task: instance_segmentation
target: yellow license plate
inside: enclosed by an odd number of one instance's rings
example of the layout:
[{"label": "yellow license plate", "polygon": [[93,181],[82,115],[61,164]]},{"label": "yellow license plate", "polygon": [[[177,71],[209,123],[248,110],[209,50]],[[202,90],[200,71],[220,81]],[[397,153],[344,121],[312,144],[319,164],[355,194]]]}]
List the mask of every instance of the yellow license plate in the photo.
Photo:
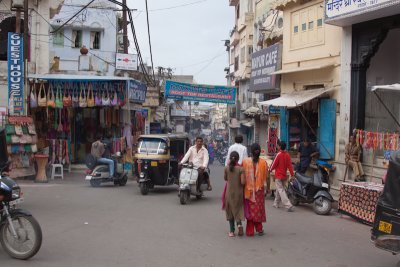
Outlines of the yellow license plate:
[{"label": "yellow license plate", "polygon": [[392,225],[393,224],[382,221],[380,221],[379,224],[379,231],[386,233],[391,234],[392,230]]},{"label": "yellow license plate", "polygon": [[158,166],[158,162],[152,161],[151,164],[152,167],[157,167]]}]

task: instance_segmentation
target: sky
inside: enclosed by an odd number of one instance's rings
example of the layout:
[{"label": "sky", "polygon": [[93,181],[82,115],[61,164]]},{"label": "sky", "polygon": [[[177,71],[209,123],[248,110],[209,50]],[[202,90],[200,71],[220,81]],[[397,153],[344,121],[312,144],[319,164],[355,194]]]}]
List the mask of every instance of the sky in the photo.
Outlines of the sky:
[{"label": "sky", "polygon": [[[223,40],[229,39],[229,32],[234,26],[234,8],[230,7],[229,0],[148,0],[150,29],[154,66],[171,67],[175,75],[193,75],[196,82],[200,84],[226,85],[224,68],[228,67],[228,56]],[[141,53],[144,61],[151,64],[147,31],[147,25],[145,7],[145,0],[126,0],[129,8],[138,10],[133,12],[134,21]],[[133,40],[131,43],[130,52],[134,52]]]}]

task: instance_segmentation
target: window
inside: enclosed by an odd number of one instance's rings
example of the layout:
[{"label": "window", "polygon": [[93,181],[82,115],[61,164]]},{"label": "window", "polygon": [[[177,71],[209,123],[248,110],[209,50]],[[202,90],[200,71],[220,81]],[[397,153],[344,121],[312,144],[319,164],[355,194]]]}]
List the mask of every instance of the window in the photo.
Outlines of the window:
[{"label": "window", "polygon": [[314,27],[314,21],[310,21],[309,24],[308,28],[310,29],[308,30],[312,30]]},{"label": "window", "polygon": [[72,47],[74,48],[78,48],[82,47],[82,31],[80,30],[73,30],[72,33]]},{"label": "window", "polygon": [[235,71],[238,71],[239,67],[239,57],[237,57],[239,56],[235,57],[234,68]]},{"label": "window", "polygon": [[278,20],[278,27],[280,30],[283,26],[283,19],[281,16]]},{"label": "window", "polygon": [[318,27],[322,27],[322,21],[323,23],[322,18],[321,18],[317,20],[317,25]]},{"label": "window", "polygon": [[253,52],[253,47],[252,46],[248,46],[248,55],[250,56],[249,59],[251,59],[251,56]]},{"label": "window", "polygon": [[302,31],[306,31],[307,29],[306,23],[303,23],[302,26]]},{"label": "window", "polygon": [[53,46],[64,47],[64,32],[62,29],[60,30],[55,33],[54,32],[53,39]]},{"label": "window", "polygon": [[90,35],[90,49],[100,49],[100,41],[101,33],[99,32],[91,32]]},{"label": "window", "polygon": [[245,61],[245,47],[243,47],[241,48],[240,57],[240,63],[244,63]]},{"label": "window", "polygon": [[298,26],[294,26],[294,33],[298,33]]}]

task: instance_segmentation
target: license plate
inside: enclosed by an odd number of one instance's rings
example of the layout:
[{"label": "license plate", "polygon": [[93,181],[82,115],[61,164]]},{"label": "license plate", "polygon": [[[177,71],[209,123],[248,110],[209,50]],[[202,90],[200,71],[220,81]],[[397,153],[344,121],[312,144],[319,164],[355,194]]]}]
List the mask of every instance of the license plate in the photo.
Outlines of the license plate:
[{"label": "license plate", "polygon": [[387,222],[381,221],[379,223],[379,231],[389,234],[391,234],[392,230],[392,224]]},{"label": "license plate", "polygon": [[23,198],[20,198],[9,202],[10,205],[12,206],[22,203],[24,201]]},{"label": "license plate", "polygon": [[157,167],[158,166],[158,162],[154,161],[152,161],[151,164],[152,167]]},{"label": "license plate", "polygon": [[85,180],[91,180],[92,178],[93,177],[89,175],[85,177]]},{"label": "license plate", "polygon": [[329,189],[327,188],[329,188],[329,184],[325,183],[322,183],[322,187]]}]

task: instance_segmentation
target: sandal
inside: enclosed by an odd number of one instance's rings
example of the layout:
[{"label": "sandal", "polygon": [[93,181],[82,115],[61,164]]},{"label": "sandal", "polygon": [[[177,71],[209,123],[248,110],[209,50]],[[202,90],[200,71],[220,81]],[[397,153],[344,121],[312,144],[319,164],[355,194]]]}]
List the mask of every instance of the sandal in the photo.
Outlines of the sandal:
[{"label": "sandal", "polygon": [[210,184],[207,189],[208,191],[212,191],[212,188]]},{"label": "sandal", "polygon": [[233,232],[229,232],[228,236],[231,237],[235,237],[235,234]]},{"label": "sandal", "polygon": [[263,230],[259,232],[258,233],[259,236],[263,236],[264,235],[264,231]]},{"label": "sandal", "polygon": [[243,230],[243,226],[241,225],[239,225],[238,228],[238,236],[243,236],[244,232]]}]

